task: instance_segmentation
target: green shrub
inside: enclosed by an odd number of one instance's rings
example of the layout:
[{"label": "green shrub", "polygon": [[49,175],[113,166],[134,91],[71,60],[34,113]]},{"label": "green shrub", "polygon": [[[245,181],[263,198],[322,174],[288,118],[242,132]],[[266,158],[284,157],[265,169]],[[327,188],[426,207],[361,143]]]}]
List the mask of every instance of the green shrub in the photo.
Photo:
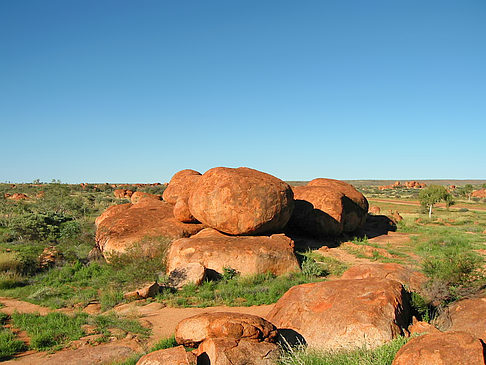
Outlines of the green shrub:
[{"label": "green shrub", "polygon": [[325,276],[329,274],[326,270],[321,267],[315,260],[309,257],[304,257],[304,259],[302,262],[301,268],[302,270],[302,274],[307,277],[316,277]]}]

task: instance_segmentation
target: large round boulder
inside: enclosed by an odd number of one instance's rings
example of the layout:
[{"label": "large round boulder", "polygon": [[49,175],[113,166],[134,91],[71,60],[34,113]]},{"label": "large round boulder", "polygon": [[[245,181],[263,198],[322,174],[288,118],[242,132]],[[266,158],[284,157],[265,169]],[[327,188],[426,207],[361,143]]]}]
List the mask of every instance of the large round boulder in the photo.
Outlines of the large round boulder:
[{"label": "large round boulder", "polygon": [[194,170],[187,169],[178,172],[173,176],[163,194],[163,199],[169,203],[174,205],[174,217],[179,221],[188,223],[197,221],[189,210],[188,201],[191,191],[202,174]]},{"label": "large round boulder", "polygon": [[185,169],[180,171],[173,175],[167,187],[163,193],[163,200],[171,204],[175,204],[179,198],[184,198],[187,200],[194,185],[202,174],[194,170],[189,169]]},{"label": "large round boulder", "polygon": [[453,304],[439,316],[438,321],[441,325],[442,329],[446,329],[452,331],[463,331],[469,333],[478,338],[486,342],[486,297],[479,297],[477,298],[470,298],[461,300]]},{"label": "large round boulder", "polygon": [[448,332],[444,333],[432,333],[413,338],[398,351],[393,361],[392,365],[408,365],[412,364],[417,365],[484,365],[485,363],[482,344],[480,340],[464,332]]},{"label": "large round boulder", "polygon": [[249,340],[275,342],[277,334],[277,329],[273,324],[262,318],[254,315],[240,313],[224,312],[215,312],[211,313],[205,313],[197,315],[184,319],[177,325],[175,335],[176,341],[180,344],[186,346],[195,347],[208,338],[217,338],[234,339],[239,340],[244,338]]},{"label": "large round boulder", "polygon": [[295,207],[289,223],[290,228],[316,237],[327,236],[336,236],[342,234],[343,230],[344,212],[344,206],[343,202],[344,196],[342,193],[325,188],[313,186],[299,186],[293,188],[295,203]]},{"label": "large round boulder", "polygon": [[309,347],[316,348],[326,351],[349,350],[364,348],[376,348],[398,336],[405,334],[411,319],[407,295],[402,285],[395,280],[373,278],[354,280],[338,280],[305,284],[294,286],[285,293],[266,318],[281,330],[292,332],[293,336],[301,338]]},{"label": "large round boulder", "polygon": [[289,185],[274,176],[248,168],[232,168],[218,167],[208,171],[199,178],[191,193],[189,200],[189,209],[193,216],[201,223],[225,233],[233,235],[255,235],[281,231],[286,225],[292,213],[294,206],[294,202],[292,190]]},{"label": "large round boulder", "polygon": [[109,208],[96,219],[97,230],[96,233],[96,242],[102,253],[105,258],[116,253],[123,253],[139,245],[144,254],[149,254],[160,247],[162,244],[166,245],[168,240],[172,240],[193,235],[204,227],[200,224],[186,224],[178,221],[174,218],[172,205],[162,201],[150,198],[144,198],[139,200],[137,204],[128,204],[116,205]]},{"label": "large round boulder", "polygon": [[344,232],[352,232],[362,227],[365,223],[369,205],[367,200],[362,193],[357,190],[350,184],[339,180],[323,178],[318,178],[309,182],[306,186],[313,186],[325,188],[333,191],[342,193],[344,196],[343,202],[344,208],[344,215],[343,228]]},{"label": "large round boulder", "polygon": [[279,276],[286,273],[300,271],[299,265],[293,250],[293,241],[289,238],[282,234],[276,234],[269,236],[231,236],[223,234],[213,229],[208,228],[191,237],[179,239],[172,243],[167,256],[167,273],[191,263],[198,263],[211,271],[222,274],[225,267],[232,268],[242,275],[251,275],[269,272]]}]

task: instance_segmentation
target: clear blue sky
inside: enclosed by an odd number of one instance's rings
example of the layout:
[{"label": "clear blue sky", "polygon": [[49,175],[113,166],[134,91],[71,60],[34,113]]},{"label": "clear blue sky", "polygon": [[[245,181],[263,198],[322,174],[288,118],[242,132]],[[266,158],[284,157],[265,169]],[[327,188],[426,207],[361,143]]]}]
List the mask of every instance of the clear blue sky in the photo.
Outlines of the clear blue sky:
[{"label": "clear blue sky", "polygon": [[180,169],[192,168],[203,172],[214,166],[249,166],[288,180],[304,180],[316,177],[405,179],[412,178],[486,178],[486,0],[330,1],[196,0],[192,1],[50,0],[1,0],[0,5],[0,181],[23,181],[60,179],[64,182],[164,182]]}]

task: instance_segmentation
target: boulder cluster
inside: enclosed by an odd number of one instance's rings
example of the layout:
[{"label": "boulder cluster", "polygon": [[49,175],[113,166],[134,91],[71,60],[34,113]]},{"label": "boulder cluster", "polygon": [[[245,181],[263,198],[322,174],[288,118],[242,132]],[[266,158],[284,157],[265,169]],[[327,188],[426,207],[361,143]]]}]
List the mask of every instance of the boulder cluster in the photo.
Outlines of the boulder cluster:
[{"label": "boulder cluster", "polygon": [[296,231],[305,235],[321,237],[335,236],[359,230],[364,225],[369,205],[365,197],[350,185],[341,181],[329,179],[316,179],[303,186],[293,188],[277,177],[249,168],[236,168],[216,167],[203,174],[193,170],[183,170],[176,173],[170,181],[162,196],[123,189],[114,190],[117,198],[131,198],[131,203],[116,205],[109,208],[96,220],[97,229],[96,238],[98,247],[107,260],[111,254],[127,252],[130,248],[139,245],[144,254],[149,254],[161,245],[160,237],[165,237],[171,241],[167,254],[167,270],[169,274],[175,270],[179,273],[194,270],[189,265],[198,263],[211,273],[223,274],[225,268],[229,267],[244,275],[268,272],[278,275],[300,270],[294,251],[294,242],[285,233]]},{"label": "boulder cluster", "polygon": [[[458,302],[441,315],[439,329],[426,322],[420,322],[414,317],[410,304],[410,296],[405,287],[417,290],[423,283],[426,277],[399,264],[384,264],[375,263],[358,265],[346,271],[340,279],[299,285],[288,290],[265,318],[239,313],[216,312],[200,314],[181,321],[176,328],[175,339],[180,346],[172,349],[155,351],[140,358],[138,365],[156,365],[172,363],[189,365],[202,364],[235,365],[274,365],[278,356],[278,343],[284,346],[303,345],[319,351],[350,351],[364,348],[372,349],[382,345],[399,336],[414,336],[395,356],[393,365],[410,364],[444,365],[449,364],[484,364],[483,342],[486,336],[485,323],[486,298],[466,299]],[[196,349],[187,354],[183,346]]]},{"label": "boulder cluster", "polygon": [[408,181],[403,184],[399,181],[397,181],[394,183],[389,185],[379,186],[378,188],[379,190],[383,190],[401,188],[417,189],[421,189],[426,187],[426,184],[415,181]]}]

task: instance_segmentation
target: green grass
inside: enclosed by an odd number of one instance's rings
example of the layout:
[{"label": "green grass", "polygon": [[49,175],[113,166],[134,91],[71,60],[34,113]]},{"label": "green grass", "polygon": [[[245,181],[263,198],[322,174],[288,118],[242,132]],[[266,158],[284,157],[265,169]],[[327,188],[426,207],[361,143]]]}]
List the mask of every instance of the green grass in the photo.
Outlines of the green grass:
[{"label": "green grass", "polygon": [[2,328],[0,331],[0,361],[7,360],[17,353],[21,352],[26,350],[26,345],[21,341],[16,339],[13,333],[9,329]]},{"label": "green grass", "polygon": [[277,277],[272,274],[260,274],[252,276],[237,276],[229,280],[213,281],[206,281],[199,286],[191,285],[185,286],[182,290],[174,292],[165,291],[157,296],[157,300],[170,306],[181,307],[188,307],[192,306],[203,307],[222,305],[235,306],[249,306],[275,303],[285,292],[293,286],[309,282],[323,280],[323,278],[315,277],[308,277],[301,273],[293,273]]},{"label": "green grass", "polygon": [[94,262],[84,266],[80,261],[59,267],[56,267],[28,278],[28,286],[25,277],[0,275],[0,295],[18,298],[30,302],[54,308],[68,307],[78,303],[85,304],[95,300],[99,300],[104,311],[123,301],[123,295],[122,290],[133,290],[136,286],[145,282],[155,280],[158,273],[164,270],[164,261],[162,255],[157,255],[151,259],[132,257],[110,264],[102,262]]},{"label": "green grass", "polygon": [[78,314],[74,316],[69,316],[58,312],[54,312],[44,316],[38,314],[14,313],[12,316],[13,325],[18,328],[27,332],[30,339],[30,348],[37,350],[42,350],[59,349],[71,341],[76,340],[85,335],[85,333],[81,327],[82,325],[87,323],[88,314]]},{"label": "green grass", "polygon": [[384,345],[375,349],[361,349],[353,351],[331,352],[322,352],[315,350],[300,348],[294,349],[287,353],[283,354],[279,362],[280,365],[391,365],[395,356],[398,351],[409,339],[400,337]]},{"label": "green grass", "polygon": [[42,315],[35,313],[13,313],[12,318],[13,326],[22,330],[26,331],[30,339],[30,347],[35,350],[44,351],[44,350],[55,351],[61,349],[72,341],[80,338],[86,335],[82,326],[87,324],[95,327],[94,333],[103,335],[100,340],[106,340],[109,335],[109,329],[113,328],[117,328],[130,333],[138,334],[141,338],[145,338],[149,335],[150,331],[142,326],[137,322],[133,320],[120,318],[113,314],[109,315],[90,316],[81,312],[70,315],[58,312],[53,312],[46,315]]}]

